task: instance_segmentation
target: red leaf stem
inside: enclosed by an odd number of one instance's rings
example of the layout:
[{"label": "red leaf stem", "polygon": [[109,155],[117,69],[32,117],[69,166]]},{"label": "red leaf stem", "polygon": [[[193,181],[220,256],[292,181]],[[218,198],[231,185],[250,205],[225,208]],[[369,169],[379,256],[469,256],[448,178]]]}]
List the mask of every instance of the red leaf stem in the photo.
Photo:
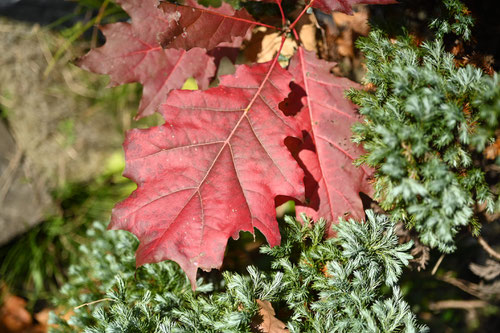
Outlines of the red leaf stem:
[{"label": "red leaf stem", "polygon": [[295,26],[298,22],[300,19],[314,3],[315,0],[311,0],[304,8],[299,15],[295,20],[289,27],[290,30],[293,30]]},{"label": "red leaf stem", "polygon": [[282,30],[285,26],[286,22],[286,18],[281,4],[281,0],[276,0],[276,2],[279,8],[282,19]]}]

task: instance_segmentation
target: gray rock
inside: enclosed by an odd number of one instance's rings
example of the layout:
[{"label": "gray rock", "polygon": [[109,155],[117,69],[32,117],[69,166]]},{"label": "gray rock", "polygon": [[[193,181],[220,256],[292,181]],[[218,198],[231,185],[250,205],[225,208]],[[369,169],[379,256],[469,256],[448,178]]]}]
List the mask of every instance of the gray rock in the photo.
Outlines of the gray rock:
[{"label": "gray rock", "polygon": [[[0,197],[0,245],[53,213],[57,213],[57,205],[51,205],[49,193],[70,183],[84,183],[91,182],[106,169],[107,161],[115,152],[120,151],[123,138],[123,128],[129,128],[130,112],[137,107],[137,99],[132,94],[130,104],[126,103],[116,106],[116,110],[104,109],[98,102],[103,100],[101,96],[107,97],[102,91],[107,83],[107,79],[84,71],[68,62],[85,51],[74,44],[57,63],[51,56],[68,41],[58,35],[39,27],[0,18],[0,104],[0,110],[8,127],[7,132],[4,125],[0,141],[0,176],[6,180],[6,186],[0,181],[0,195],[3,187],[5,195]],[[51,65],[52,70],[46,75],[46,70]],[[110,102],[106,107],[113,106]]]},{"label": "gray rock", "polygon": [[3,122],[0,122],[0,245],[4,244],[14,237],[24,232],[43,220],[44,215],[53,208],[51,199],[48,193],[34,179],[30,179],[29,168],[24,158],[23,153],[17,146],[12,136]]}]

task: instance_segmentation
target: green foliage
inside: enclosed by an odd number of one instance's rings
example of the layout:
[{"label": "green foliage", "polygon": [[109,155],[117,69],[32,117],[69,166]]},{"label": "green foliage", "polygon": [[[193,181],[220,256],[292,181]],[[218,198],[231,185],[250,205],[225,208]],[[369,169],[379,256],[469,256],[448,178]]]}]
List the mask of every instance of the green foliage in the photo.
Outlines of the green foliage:
[{"label": "green foliage", "polygon": [[436,37],[440,39],[446,34],[453,33],[462,37],[466,41],[470,40],[471,36],[471,30],[474,21],[467,8],[460,0],[443,0],[443,4],[447,10],[445,17],[437,18],[429,25],[436,30]]},{"label": "green foliage", "polygon": [[411,257],[407,252],[411,243],[400,245],[394,231],[394,225],[386,218],[367,211],[368,220],[364,223],[343,220],[336,228],[338,238],[323,240],[325,224],[321,222],[311,225],[307,219],[303,225],[293,218],[287,217],[282,232],[284,239],[281,246],[271,248],[264,246],[260,251],[273,257],[272,272],[262,271],[252,266],[247,267],[248,275],[225,272],[223,282],[213,284],[199,279],[196,293],[191,290],[189,282],[178,266],[173,261],[146,265],[136,270],[133,250],[137,245],[136,239],[127,232],[105,232],[103,224],[95,223],[88,236],[96,241],[81,248],[81,259],[78,265],[70,267],[70,282],[62,288],[63,296],[56,301],[62,306],[72,307],[99,300],[102,301],[75,309],[75,315],[68,321],[52,316],[52,322],[59,324],[51,332],[71,332],[78,330],[95,332],[249,332],[256,323],[255,319],[259,309],[255,299],[270,301],[278,314],[286,314],[287,326],[291,332],[408,332],[425,331],[424,327],[417,325],[408,305],[402,298],[396,283],[404,266]]},{"label": "green foliage", "polygon": [[[482,125],[480,114],[492,117],[491,111],[482,111],[477,107],[483,97],[489,99],[491,104],[499,102],[485,92],[495,84],[486,79],[480,69],[470,66],[456,68],[453,56],[444,51],[442,40],[438,38],[433,42],[425,42],[419,47],[414,44],[410,36],[399,37],[394,43],[380,31],[373,31],[368,37],[360,40],[357,44],[365,54],[367,67],[366,83],[376,86],[376,91],[350,91],[349,96],[360,108],[360,113],[365,116],[365,122],[354,126],[355,141],[363,144],[368,153],[358,161],[376,168],[375,197],[395,220],[402,220],[419,231],[422,242],[448,253],[455,249],[453,238],[460,226],[474,225],[473,206],[477,203],[486,203],[489,211],[493,211],[493,199],[483,173],[473,162],[470,145],[476,138],[477,127]],[[491,139],[491,131],[481,131],[483,143]]]},{"label": "green foliage", "polygon": [[473,104],[479,111],[477,115],[481,124],[481,125],[476,131],[472,139],[472,143],[478,151],[483,151],[490,142],[491,144],[491,139],[495,136],[495,132],[500,128],[500,80],[497,73],[492,77],[485,77],[483,80],[484,84],[481,93],[476,100],[474,100]]},{"label": "green foliage", "polygon": [[[488,144],[491,144],[495,137],[499,140],[500,116],[500,80],[498,75],[496,72],[493,77],[485,77],[483,80],[484,84],[483,89],[477,99],[472,103],[478,110],[478,121],[481,125],[477,129],[470,143],[480,152],[484,151]],[[496,207],[496,211],[500,211],[500,196],[497,196]],[[497,155],[495,163],[500,166],[500,155]],[[498,195],[499,187],[498,182],[496,185],[496,192]]]}]

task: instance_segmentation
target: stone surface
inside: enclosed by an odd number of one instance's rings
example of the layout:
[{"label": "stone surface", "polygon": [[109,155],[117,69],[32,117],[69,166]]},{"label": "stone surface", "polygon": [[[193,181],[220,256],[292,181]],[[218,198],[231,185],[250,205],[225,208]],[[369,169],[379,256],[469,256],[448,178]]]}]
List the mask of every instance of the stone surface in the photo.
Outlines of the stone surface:
[{"label": "stone surface", "polygon": [[[90,182],[102,173],[107,160],[115,152],[120,150],[124,131],[130,127],[132,113],[137,107],[137,96],[122,87],[106,90],[107,78],[86,72],[70,63],[77,57],[85,53],[84,48],[74,43],[58,60],[53,57],[67,41],[59,35],[38,26],[0,19],[0,121],[4,123],[0,140],[0,245],[34,225],[58,210],[57,204],[52,203],[49,193],[70,183]],[[115,97],[117,89],[121,89],[123,96]]]},{"label": "stone surface", "polygon": [[4,123],[0,121],[0,245],[4,244],[14,237],[29,229],[43,219],[44,215],[53,209],[51,198],[41,184],[35,181],[27,181],[29,178],[27,167],[23,152],[19,149]]}]

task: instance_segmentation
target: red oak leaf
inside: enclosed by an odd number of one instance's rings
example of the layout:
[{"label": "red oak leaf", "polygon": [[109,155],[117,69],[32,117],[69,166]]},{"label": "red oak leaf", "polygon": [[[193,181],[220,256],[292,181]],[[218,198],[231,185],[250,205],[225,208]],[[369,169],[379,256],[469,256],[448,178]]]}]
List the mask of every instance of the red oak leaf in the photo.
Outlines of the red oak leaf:
[{"label": "red oak leaf", "polygon": [[167,16],[168,22],[164,22],[164,27],[162,31],[158,36],[161,44],[164,48],[182,48],[188,50],[194,47],[201,47],[210,50],[218,46],[233,47],[239,47],[243,41],[244,37],[248,37],[251,32],[251,28],[257,23],[245,9],[235,11],[229,4],[224,2],[219,8],[207,8],[198,4],[196,0],[185,0],[185,6],[164,2],[160,6]]},{"label": "red oak leaf", "polygon": [[[326,13],[330,13],[334,11],[342,12],[348,14],[352,14],[352,6],[358,4],[393,4],[398,2],[395,0],[310,0],[305,3],[311,3],[309,2],[314,1],[311,6],[319,9]],[[274,3],[281,2],[281,0],[254,0],[257,1],[269,2]]]},{"label": "red oak leaf", "polygon": [[[210,79],[215,73],[215,65],[204,49],[187,47],[189,51],[172,49],[178,46],[186,47],[188,43],[192,44],[196,41],[199,46],[210,47],[219,45],[226,47],[239,47],[253,24],[239,20],[251,18],[247,12],[243,10],[236,12],[226,4],[212,11],[163,3],[163,9],[158,9],[156,0],[119,0],[118,2],[131,17],[133,23],[113,23],[100,28],[107,39],[105,45],[91,51],[78,62],[81,67],[94,72],[111,75],[111,86],[133,82],[140,82],[143,86],[143,93],[137,118],[153,114],[161,103],[165,101],[167,94],[170,90],[180,88],[189,77],[194,77],[197,81],[200,89],[207,89]],[[199,27],[200,23],[220,25],[225,27],[229,21],[235,22],[235,28],[228,30],[225,35],[219,32],[214,35],[202,35],[191,33],[188,38],[181,37],[185,33],[179,23],[187,24],[194,20],[194,16],[199,18],[188,28]],[[160,44],[159,36],[174,38],[177,32],[181,36],[177,41],[184,40],[185,45],[169,44],[165,51]],[[206,33],[215,30],[204,27]],[[204,38],[211,40],[207,45]],[[199,6],[195,2],[192,6]],[[233,13],[235,18],[231,19]]]},{"label": "red oak leaf", "polygon": [[364,166],[359,168],[353,165],[353,160],[363,154],[364,150],[350,141],[352,134],[350,129],[352,125],[360,119],[353,104],[344,97],[344,90],[359,85],[347,79],[335,77],[329,71],[335,64],[318,59],[314,53],[306,51],[301,46],[290,62],[289,70],[295,78],[295,82],[302,90],[304,108],[297,115],[308,134],[298,155],[301,163],[307,170],[305,179],[306,197],[309,201],[309,207],[297,206],[297,213],[303,212],[314,219],[324,216],[329,222],[336,221],[340,216],[360,219],[364,217],[363,207],[359,192],[363,192],[370,195],[373,187],[367,182],[373,171]]},{"label": "red oak leaf", "polygon": [[311,7],[317,8],[324,12],[329,13],[335,11],[342,12],[348,14],[352,14],[352,6],[358,4],[393,4],[398,2],[394,0],[315,0]]},{"label": "red oak leaf", "polygon": [[228,237],[238,238],[240,230],[252,231],[257,227],[265,236],[271,246],[280,244],[280,237],[273,198],[281,194],[299,198],[303,197],[303,173],[285,146],[284,139],[288,136],[299,136],[301,132],[295,118],[285,116],[277,106],[288,95],[291,76],[287,71],[276,65],[270,72],[270,62],[249,67],[245,65],[238,67],[234,75],[221,77],[220,86],[203,91],[172,91],[160,109],[165,120],[165,125],[144,130],[135,129],[128,132],[124,145],[126,156],[126,169],[124,175],[137,183],[138,188],[130,197],[117,205],[113,211],[110,228],[127,230],[139,237],[140,245],[136,254],[137,265],[170,259],[176,261],[187,274],[194,288],[197,268],[208,270],[221,266]]},{"label": "red oak leaf", "polygon": [[188,51],[171,49],[167,50],[162,49],[157,39],[157,34],[161,32],[166,14],[156,7],[156,0],[122,0],[117,1],[132,18],[132,24],[126,23],[116,23],[100,27],[106,38],[106,43],[102,47],[92,50],[79,60],[80,67],[93,72],[110,75],[111,81],[110,86],[134,82],[140,82],[143,86],[143,94],[136,119],[153,114],[164,100],[170,90],[180,88],[189,77],[195,77],[201,90],[207,88],[209,83],[209,78],[215,74],[215,66],[211,57],[201,48],[192,49]]}]

